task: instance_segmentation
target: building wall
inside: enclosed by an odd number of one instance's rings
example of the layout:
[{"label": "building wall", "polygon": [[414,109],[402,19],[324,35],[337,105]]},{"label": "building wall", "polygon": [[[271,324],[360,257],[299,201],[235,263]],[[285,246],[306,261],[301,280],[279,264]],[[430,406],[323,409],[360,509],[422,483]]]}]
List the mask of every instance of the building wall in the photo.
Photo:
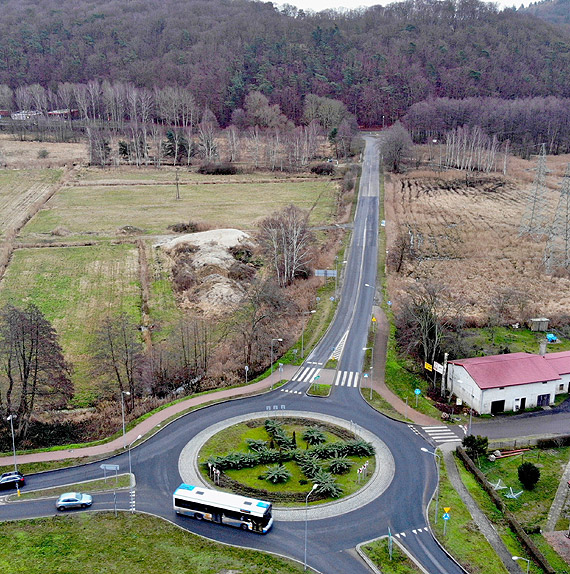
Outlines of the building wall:
[{"label": "building wall", "polygon": [[[505,400],[504,411],[511,411],[519,409],[523,398],[526,399],[524,408],[536,407],[539,396],[549,394],[548,403],[553,403],[555,395],[565,391],[568,387],[568,376],[564,375],[561,380],[549,381],[545,383],[534,383],[481,390],[463,367],[458,365],[448,364],[448,388],[458,397],[481,414],[490,414],[492,410],[492,402]],[[560,383],[564,386],[564,390],[559,390]]]}]

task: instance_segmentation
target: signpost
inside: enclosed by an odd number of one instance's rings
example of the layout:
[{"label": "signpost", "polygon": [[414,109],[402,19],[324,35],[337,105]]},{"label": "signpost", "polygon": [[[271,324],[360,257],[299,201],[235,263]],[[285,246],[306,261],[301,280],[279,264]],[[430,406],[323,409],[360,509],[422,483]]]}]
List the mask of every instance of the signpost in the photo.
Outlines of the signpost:
[{"label": "signpost", "polygon": [[415,405],[417,409],[418,403],[418,398],[421,393],[421,389],[417,388],[414,391],[414,392],[416,399],[416,403]]},{"label": "signpost", "polygon": [[104,470],[104,477],[105,483],[107,478],[106,473],[108,471],[115,471],[115,485],[113,489],[114,511],[115,517],[117,517],[116,491],[115,487],[117,483],[117,472],[120,468],[119,465],[111,464],[100,464],[100,468]]},{"label": "signpost", "polygon": [[444,513],[442,516],[442,517],[444,521],[444,529],[443,533],[445,537],[446,534],[446,529],[447,523],[450,519],[450,515],[449,513],[450,507],[444,507]]}]

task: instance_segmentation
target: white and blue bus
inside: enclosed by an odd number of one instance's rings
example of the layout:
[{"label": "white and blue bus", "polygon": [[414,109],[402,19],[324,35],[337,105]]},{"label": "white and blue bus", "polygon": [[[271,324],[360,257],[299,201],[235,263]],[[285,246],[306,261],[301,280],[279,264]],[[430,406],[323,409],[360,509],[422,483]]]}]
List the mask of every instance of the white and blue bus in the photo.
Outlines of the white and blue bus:
[{"label": "white and blue bus", "polygon": [[234,494],[195,486],[182,483],[173,494],[173,506],[177,514],[191,516],[199,520],[205,519],[217,523],[226,524],[246,530],[264,534],[269,531],[273,523],[271,503]]}]

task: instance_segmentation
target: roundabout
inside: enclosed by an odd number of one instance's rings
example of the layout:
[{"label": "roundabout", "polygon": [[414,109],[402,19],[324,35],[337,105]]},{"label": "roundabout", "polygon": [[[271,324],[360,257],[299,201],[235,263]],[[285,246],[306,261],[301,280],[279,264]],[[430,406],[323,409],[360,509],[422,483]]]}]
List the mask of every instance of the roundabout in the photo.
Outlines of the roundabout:
[{"label": "roundabout", "polygon": [[[304,520],[306,516],[310,520],[339,517],[368,504],[380,496],[388,489],[395,475],[395,462],[388,446],[377,436],[366,429],[356,426],[353,422],[334,416],[302,411],[287,411],[287,417],[296,417],[312,420],[316,423],[326,422],[352,432],[360,438],[372,444],[375,450],[376,463],[373,475],[363,487],[356,492],[339,500],[309,507],[274,507],[274,516],[277,521],[295,521]],[[232,426],[258,418],[252,415],[241,415],[218,422],[204,429],[193,437],[181,451],[178,461],[178,470],[183,482],[198,486],[212,487],[204,479],[200,473],[198,456],[201,448],[210,437]]]}]

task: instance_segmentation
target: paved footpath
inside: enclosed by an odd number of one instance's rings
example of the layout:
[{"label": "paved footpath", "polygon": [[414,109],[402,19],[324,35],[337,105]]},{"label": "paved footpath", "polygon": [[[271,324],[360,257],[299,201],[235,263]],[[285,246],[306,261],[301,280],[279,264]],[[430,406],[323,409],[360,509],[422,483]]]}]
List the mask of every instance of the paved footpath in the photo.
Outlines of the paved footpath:
[{"label": "paved footpath", "polygon": [[[215,392],[187,399],[157,412],[132,428],[127,432],[124,439],[122,435],[112,441],[99,445],[74,449],[24,454],[18,454],[17,459],[19,464],[50,461],[84,457],[97,457],[109,454],[122,449],[124,444],[129,444],[140,435],[144,436],[160,425],[166,420],[192,407],[212,402],[217,402],[265,392],[271,389],[274,384],[284,379],[289,380],[300,367],[292,365],[283,365],[283,373],[276,370],[268,377],[256,383],[241,387],[220,390]],[[8,466],[13,464],[13,456],[0,458],[0,466]]]},{"label": "paved footpath", "polygon": [[[245,386],[221,390],[185,400],[159,411],[129,430],[123,439],[122,435],[112,441],[99,445],[81,448],[24,454],[19,454],[17,458],[20,464],[87,457],[101,457],[122,449],[124,444],[129,444],[140,435],[144,436],[154,430],[166,420],[190,408],[212,402],[218,402],[266,392],[275,384],[282,380],[290,380],[300,367],[292,365],[284,365],[282,373],[275,369],[271,375],[259,382]],[[441,425],[439,421],[416,411],[389,390],[384,381],[386,354],[389,329],[387,320],[383,312],[379,307],[374,307],[374,313],[377,323],[374,351],[374,364],[376,368],[372,378],[373,388],[399,412],[416,424],[425,425]],[[0,466],[10,466],[13,462],[13,456],[0,457]],[[331,380],[335,374],[331,369]],[[325,376],[328,371],[322,370]]]}]

